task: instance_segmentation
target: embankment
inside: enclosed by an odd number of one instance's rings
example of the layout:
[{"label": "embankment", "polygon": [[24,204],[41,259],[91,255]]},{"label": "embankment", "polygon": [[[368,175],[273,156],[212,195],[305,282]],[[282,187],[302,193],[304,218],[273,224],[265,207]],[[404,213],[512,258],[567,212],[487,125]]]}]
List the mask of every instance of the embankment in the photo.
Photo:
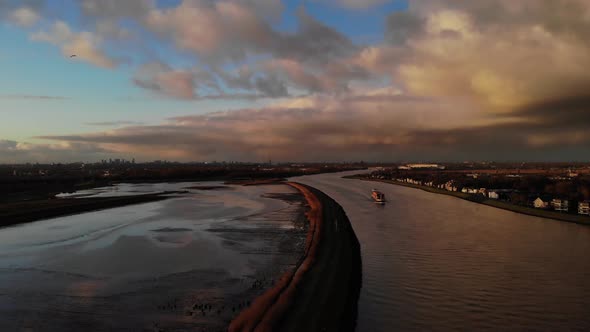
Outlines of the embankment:
[{"label": "embankment", "polygon": [[476,195],[459,192],[455,192],[447,191],[442,189],[394,181],[390,180],[372,179],[351,176],[345,178],[354,179],[359,179],[365,181],[369,181],[386,183],[418,189],[433,193],[456,197],[462,199],[472,202],[527,215],[544,218],[580,224],[583,225],[590,225],[590,217],[582,215],[571,214],[554,211],[538,209],[533,208],[487,198],[481,195]]},{"label": "embankment", "polygon": [[354,331],[356,323],[357,305],[361,284],[361,265],[360,246],[352,227],[343,209],[332,199],[317,189],[297,183],[288,183],[303,193],[309,205],[307,216],[309,224],[304,253],[296,267],[283,275],[277,283],[254,301],[251,306],[241,312],[231,323],[229,328],[229,332],[306,331]]},{"label": "embankment", "polygon": [[129,196],[113,197],[77,198],[35,200],[0,204],[0,227],[4,227],[38,220],[82,213],[86,212],[130,205],[157,201],[167,199],[172,192],[166,192],[162,193]]}]

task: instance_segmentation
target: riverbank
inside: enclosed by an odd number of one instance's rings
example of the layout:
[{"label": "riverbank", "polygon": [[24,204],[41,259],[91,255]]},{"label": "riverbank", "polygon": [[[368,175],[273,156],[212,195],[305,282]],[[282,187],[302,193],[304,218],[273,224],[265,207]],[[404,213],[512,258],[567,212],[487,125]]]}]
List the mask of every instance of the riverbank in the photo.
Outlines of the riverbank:
[{"label": "riverbank", "polygon": [[179,192],[164,192],[160,193],[127,196],[113,197],[68,198],[58,198],[5,203],[0,204],[0,227],[4,227],[34,221],[100,210],[131,205],[159,201],[169,198],[171,194]]},{"label": "riverbank", "polygon": [[389,180],[364,178],[359,176],[350,176],[344,178],[351,179],[356,179],[365,181],[386,183],[396,185],[418,189],[433,193],[451,196],[472,202],[510,211],[517,213],[538,217],[579,224],[584,225],[590,225],[590,217],[581,215],[570,214],[547,210],[538,209],[522,206],[487,198],[483,196],[470,194],[459,192],[453,192],[442,189],[405,183]]},{"label": "riverbank", "polygon": [[304,196],[309,206],[307,217],[309,224],[304,253],[294,269],[285,273],[275,285],[255,300],[251,306],[241,312],[230,324],[229,332],[270,331],[354,331],[356,322],[357,303],[361,285],[361,267],[360,244],[344,211],[335,201],[317,189],[297,183],[288,182],[288,184],[299,190]]}]

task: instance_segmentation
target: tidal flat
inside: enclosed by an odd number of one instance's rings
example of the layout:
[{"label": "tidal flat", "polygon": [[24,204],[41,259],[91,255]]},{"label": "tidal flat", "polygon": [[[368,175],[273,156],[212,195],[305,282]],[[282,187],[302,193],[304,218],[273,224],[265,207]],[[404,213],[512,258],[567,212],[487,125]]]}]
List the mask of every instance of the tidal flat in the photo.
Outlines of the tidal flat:
[{"label": "tidal flat", "polygon": [[[235,315],[275,282],[280,275],[294,266],[301,255],[306,235],[305,200],[298,191],[285,184],[253,186],[230,186],[216,190],[192,190],[175,194],[165,200],[98,211],[22,224],[0,230],[0,329],[14,331],[100,331],[104,330],[127,331],[157,330],[170,331],[194,330],[223,331]],[[178,191],[203,183],[180,183],[124,184],[74,193],[70,198],[108,197]]]}]

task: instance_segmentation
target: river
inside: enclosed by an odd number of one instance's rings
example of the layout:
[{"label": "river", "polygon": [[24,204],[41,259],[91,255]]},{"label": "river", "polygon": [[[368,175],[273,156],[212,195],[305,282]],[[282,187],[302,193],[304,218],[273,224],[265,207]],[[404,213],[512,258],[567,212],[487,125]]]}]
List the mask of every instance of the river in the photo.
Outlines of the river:
[{"label": "river", "polygon": [[[315,187],[335,199],[345,210],[361,243],[363,266],[363,281],[360,298],[357,331],[476,330],[590,330],[590,227],[528,216],[406,187],[340,178],[351,172],[300,177],[291,179]],[[370,198],[371,188],[376,188],[385,193],[388,202],[383,206],[373,203]]]}]

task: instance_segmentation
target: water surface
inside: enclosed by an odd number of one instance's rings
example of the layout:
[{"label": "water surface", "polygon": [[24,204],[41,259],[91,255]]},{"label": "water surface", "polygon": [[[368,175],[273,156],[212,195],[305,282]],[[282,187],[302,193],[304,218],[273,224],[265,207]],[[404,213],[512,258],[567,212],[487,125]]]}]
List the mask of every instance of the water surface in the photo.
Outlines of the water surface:
[{"label": "water surface", "polygon": [[[363,267],[363,283],[359,304],[358,331],[459,330],[590,330],[590,227],[523,215],[478,204],[451,197],[400,186],[355,180],[341,179],[348,172],[301,177],[292,179],[313,186],[327,194],[341,204],[349,217],[361,244]],[[383,206],[373,203],[369,194],[373,187],[385,193],[388,203]]]}]

